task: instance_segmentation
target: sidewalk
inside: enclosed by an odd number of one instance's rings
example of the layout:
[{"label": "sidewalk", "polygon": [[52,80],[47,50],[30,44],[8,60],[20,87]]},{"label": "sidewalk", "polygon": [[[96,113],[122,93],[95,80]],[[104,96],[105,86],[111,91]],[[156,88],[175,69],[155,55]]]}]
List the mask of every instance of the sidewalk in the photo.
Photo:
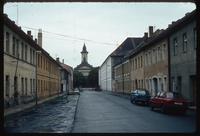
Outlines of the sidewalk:
[{"label": "sidewalk", "polygon": [[[11,108],[4,109],[4,117],[18,112],[31,108],[35,106],[36,106],[36,102],[34,102],[36,101],[25,104],[21,104],[14,107],[9,107]],[[38,104],[40,104],[53,99],[60,96],[65,95],[63,94],[57,94],[59,95],[52,96],[39,101],[38,100]]]}]

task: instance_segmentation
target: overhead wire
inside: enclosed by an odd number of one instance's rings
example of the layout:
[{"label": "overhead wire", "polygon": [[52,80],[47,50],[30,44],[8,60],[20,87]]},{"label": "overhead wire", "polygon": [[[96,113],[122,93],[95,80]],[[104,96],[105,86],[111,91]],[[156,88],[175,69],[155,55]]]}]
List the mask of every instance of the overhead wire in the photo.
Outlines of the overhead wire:
[{"label": "overhead wire", "polygon": [[[69,35],[57,33],[44,30],[42,30],[42,32],[52,34],[63,37],[70,38],[70,39],[83,41],[86,42],[84,41],[96,43],[98,44],[111,45],[116,46],[116,44],[104,42],[97,41],[89,39],[82,38]],[[34,30],[38,30],[38,29],[30,27],[24,26],[20,26],[23,28]]]}]

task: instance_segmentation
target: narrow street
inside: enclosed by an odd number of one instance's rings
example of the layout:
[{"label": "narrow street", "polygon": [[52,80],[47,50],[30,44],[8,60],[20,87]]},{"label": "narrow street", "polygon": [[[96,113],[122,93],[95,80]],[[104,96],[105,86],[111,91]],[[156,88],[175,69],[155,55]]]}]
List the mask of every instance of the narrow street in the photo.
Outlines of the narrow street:
[{"label": "narrow street", "polygon": [[128,132],[132,133],[139,132],[143,133],[148,132],[195,132],[195,114],[189,110],[186,115],[180,116],[182,115],[172,115],[164,114],[159,112],[151,111],[148,106],[142,106],[131,104],[129,100],[118,96],[110,95],[102,92],[82,91],[80,96],[78,104],[73,132],[98,132]]}]

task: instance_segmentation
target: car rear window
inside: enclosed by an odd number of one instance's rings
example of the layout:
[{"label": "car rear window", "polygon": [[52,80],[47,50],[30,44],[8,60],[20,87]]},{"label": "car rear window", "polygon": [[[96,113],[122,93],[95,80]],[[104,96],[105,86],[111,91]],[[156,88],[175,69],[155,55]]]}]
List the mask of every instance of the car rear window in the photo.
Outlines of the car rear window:
[{"label": "car rear window", "polygon": [[146,91],[142,90],[138,90],[138,94],[145,95],[146,95]]}]

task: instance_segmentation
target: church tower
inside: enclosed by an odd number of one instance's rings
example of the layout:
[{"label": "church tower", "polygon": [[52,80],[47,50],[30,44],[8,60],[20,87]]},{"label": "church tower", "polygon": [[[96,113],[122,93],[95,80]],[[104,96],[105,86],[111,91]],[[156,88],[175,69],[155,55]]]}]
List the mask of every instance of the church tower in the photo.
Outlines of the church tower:
[{"label": "church tower", "polygon": [[84,42],[83,48],[81,52],[82,56],[82,60],[81,63],[88,63],[88,56],[87,58],[88,53]]},{"label": "church tower", "polygon": [[93,68],[93,66],[88,63],[88,51],[87,51],[85,43],[84,44],[82,50],[80,53],[81,53],[81,64],[77,65],[77,67],[73,69],[75,70],[73,71],[78,71],[82,73],[84,77],[85,76],[86,78],[89,74],[89,73]]}]

